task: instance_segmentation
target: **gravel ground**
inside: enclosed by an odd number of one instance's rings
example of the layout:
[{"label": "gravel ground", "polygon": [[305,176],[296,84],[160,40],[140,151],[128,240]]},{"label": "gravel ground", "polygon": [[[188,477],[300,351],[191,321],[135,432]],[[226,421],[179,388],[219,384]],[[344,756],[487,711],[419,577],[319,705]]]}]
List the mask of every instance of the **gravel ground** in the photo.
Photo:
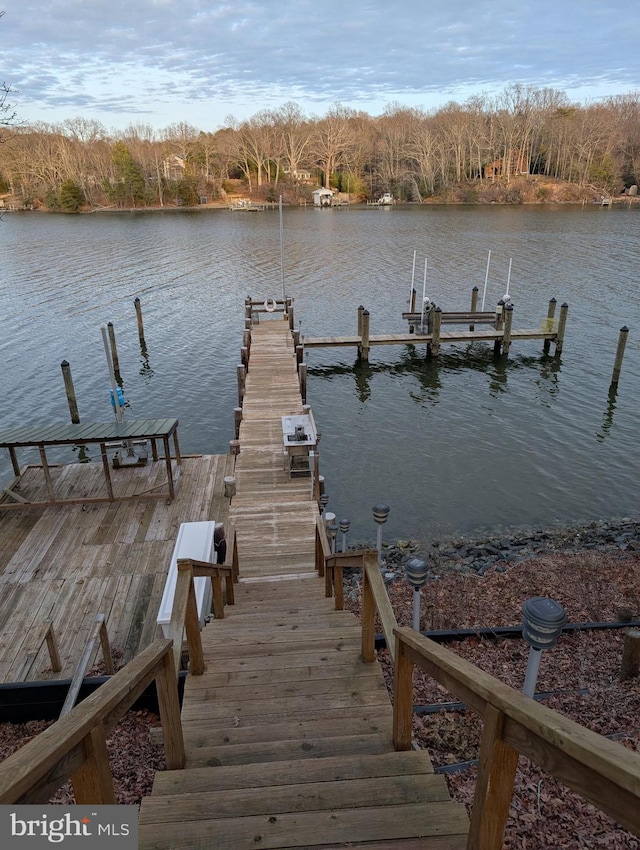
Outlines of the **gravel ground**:
[{"label": "gravel ground", "polygon": [[[621,611],[640,618],[640,552],[624,543],[613,543],[593,549],[562,552],[558,546],[525,559],[502,560],[478,572],[467,565],[439,563],[422,591],[421,628],[438,629],[520,625],[522,602],[532,596],[549,596],[564,605],[570,622],[616,621]],[[637,752],[640,748],[640,680],[618,681],[624,630],[599,632],[591,631],[561,636],[556,647],[543,654],[536,690],[560,692],[544,700],[546,705]],[[612,848],[616,850],[640,850],[640,840],[521,757],[504,846],[510,850],[551,850],[557,848]],[[148,729],[159,724],[159,719],[145,711],[128,714],[108,737],[118,803],[136,803],[150,791],[155,771],[164,767],[162,749],[150,743]],[[440,711],[414,717],[415,740],[429,751],[436,768],[476,759],[482,724],[469,712]],[[473,638],[447,645],[451,649],[514,688],[522,688],[529,649],[521,640]],[[4,758],[45,727],[46,723],[0,724],[0,758]],[[411,625],[412,614],[411,592],[396,569],[387,586],[400,625]],[[476,772],[474,765],[446,776],[452,796],[471,808]],[[456,700],[426,676],[416,673],[415,703],[431,704]],[[346,594],[345,606],[360,614],[360,583],[356,579]],[[67,785],[54,796],[53,802],[72,802],[72,792]],[[392,677],[385,651],[379,653],[388,682]],[[578,548],[572,535],[572,550]]]}]

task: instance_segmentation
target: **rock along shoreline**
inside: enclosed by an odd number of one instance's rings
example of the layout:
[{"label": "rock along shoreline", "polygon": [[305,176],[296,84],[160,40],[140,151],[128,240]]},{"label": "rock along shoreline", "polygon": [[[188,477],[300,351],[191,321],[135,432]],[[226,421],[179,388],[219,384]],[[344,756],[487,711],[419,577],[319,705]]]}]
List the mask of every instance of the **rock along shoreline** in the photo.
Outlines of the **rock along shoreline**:
[{"label": "rock along shoreline", "polygon": [[640,553],[640,519],[623,518],[616,520],[599,520],[584,524],[549,528],[537,530],[523,530],[503,534],[495,533],[473,539],[469,536],[460,536],[426,542],[399,539],[393,543],[383,544],[382,567],[386,579],[391,579],[404,572],[404,564],[409,557],[418,557],[427,560],[432,575],[454,571],[482,575],[491,567],[506,569],[506,564],[515,564],[545,555],[568,554],[577,554],[593,552],[621,552]]}]

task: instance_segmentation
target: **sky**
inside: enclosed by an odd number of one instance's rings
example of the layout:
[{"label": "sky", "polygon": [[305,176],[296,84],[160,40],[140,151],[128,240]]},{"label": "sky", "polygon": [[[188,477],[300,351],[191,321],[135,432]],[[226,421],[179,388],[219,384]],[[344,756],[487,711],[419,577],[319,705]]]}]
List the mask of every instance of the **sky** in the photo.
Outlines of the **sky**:
[{"label": "sky", "polygon": [[633,0],[397,0],[68,0],[0,0],[0,81],[12,87],[11,103],[21,121],[55,123],[80,117],[99,121],[108,129],[121,130],[132,124],[145,124],[159,130],[181,121],[210,133],[226,125],[229,115],[240,121],[293,100],[309,116],[321,116],[336,102],[378,116],[391,104],[434,110],[450,101],[462,103],[475,94],[496,95],[513,83],[564,91],[573,103],[588,104],[607,96],[640,91],[640,2]]}]

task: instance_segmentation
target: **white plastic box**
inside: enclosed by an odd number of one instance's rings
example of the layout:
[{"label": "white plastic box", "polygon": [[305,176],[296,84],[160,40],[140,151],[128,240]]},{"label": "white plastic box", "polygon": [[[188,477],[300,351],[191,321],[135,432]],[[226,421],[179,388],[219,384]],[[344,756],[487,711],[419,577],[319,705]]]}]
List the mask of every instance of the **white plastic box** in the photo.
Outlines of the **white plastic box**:
[{"label": "white plastic box", "polygon": [[[216,524],[214,521],[184,522],[180,526],[172,556],[157,617],[157,623],[162,629],[164,637],[168,637],[168,632],[174,600],[177,577],[177,560],[183,558],[191,558],[196,560],[212,562],[214,558],[213,551],[214,532]],[[201,629],[204,625],[207,616],[210,612],[212,593],[210,577],[195,577],[194,582],[198,613]]]}]

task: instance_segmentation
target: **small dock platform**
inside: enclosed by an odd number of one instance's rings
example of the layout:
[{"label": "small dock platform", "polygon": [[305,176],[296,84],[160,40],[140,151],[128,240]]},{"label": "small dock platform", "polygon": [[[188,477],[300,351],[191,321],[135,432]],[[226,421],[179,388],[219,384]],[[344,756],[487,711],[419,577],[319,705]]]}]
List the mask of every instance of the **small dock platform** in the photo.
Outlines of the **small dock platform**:
[{"label": "small dock platform", "polygon": [[251,326],[246,373],[239,384],[242,408],[230,520],[236,535],[240,578],[234,592],[235,604],[224,608],[224,618],[211,621],[202,632],[205,672],[187,677],[182,710],[182,724],[186,754],[185,768],[156,774],[152,795],[143,800],[140,813],[140,847],[144,850],[189,850],[199,846],[230,850],[357,847],[387,850],[463,850],[469,825],[464,807],[450,800],[444,777],[435,775],[427,752],[395,752],[392,737],[392,708],[379,662],[367,663],[362,659],[361,626],[352,613],[336,609],[316,568],[316,547],[319,512],[313,477],[291,477],[283,462],[283,416],[305,414],[291,330],[275,317]]},{"label": "small dock platform", "polygon": [[[422,313],[414,311],[415,293],[413,289],[411,311],[403,313],[402,318],[409,323],[408,333],[372,334],[370,330],[370,313],[361,305],[358,309],[356,334],[340,336],[310,337],[300,337],[297,341],[302,348],[355,347],[361,360],[368,360],[370,348],[376,346],[425,344],[428,355],[437,357],[443,344],[470,343],[484,341],[492,342],[495,355],[508,355],[512,341],[542,340],[544,353],[548,353],[553,342],[556,355],[562,352],[568,309],[568,304],[561,305],[559,320],[555,319],[556,299],[551,299],[546,317],[537,328],[524,328],[518,329],[513,327],[513,303],[500,301],[495,312],[480,311],[476,309],[478,288],[474,288],[472,299],[472,310],[463,312],[447,312],[431,304],[428,312]],[[452,330],[442,330],[443,326],[459,326]]]},{"label": "small dock platform", "polygon": [[[2,497],[14,506],[11,511],[0,511],[0,683],[71,678],[98,614],[105,614],[109,640],[118,665],[129,661],[156,638],[156,617],[180,522],[206,520],[227,521],[229,501],[224,495],[224,477],[233,471],[233,456],[223,455],[183,458],[175,499],[134,500],[136,493],[143,493],[166,480],[166,460],[151,461],[145,466],[113,470],[114,502],[91,502],[91,496],[104,490],[103,466],[99,461],[48,467],[57,497],[73,503],[24,509],[10,495]],[[18,493],[33,502],[47,501],[47,484],[40,467],[23,468]],[[42,636],[45,622],[51,621],[62,668],[53,672]]]}]

